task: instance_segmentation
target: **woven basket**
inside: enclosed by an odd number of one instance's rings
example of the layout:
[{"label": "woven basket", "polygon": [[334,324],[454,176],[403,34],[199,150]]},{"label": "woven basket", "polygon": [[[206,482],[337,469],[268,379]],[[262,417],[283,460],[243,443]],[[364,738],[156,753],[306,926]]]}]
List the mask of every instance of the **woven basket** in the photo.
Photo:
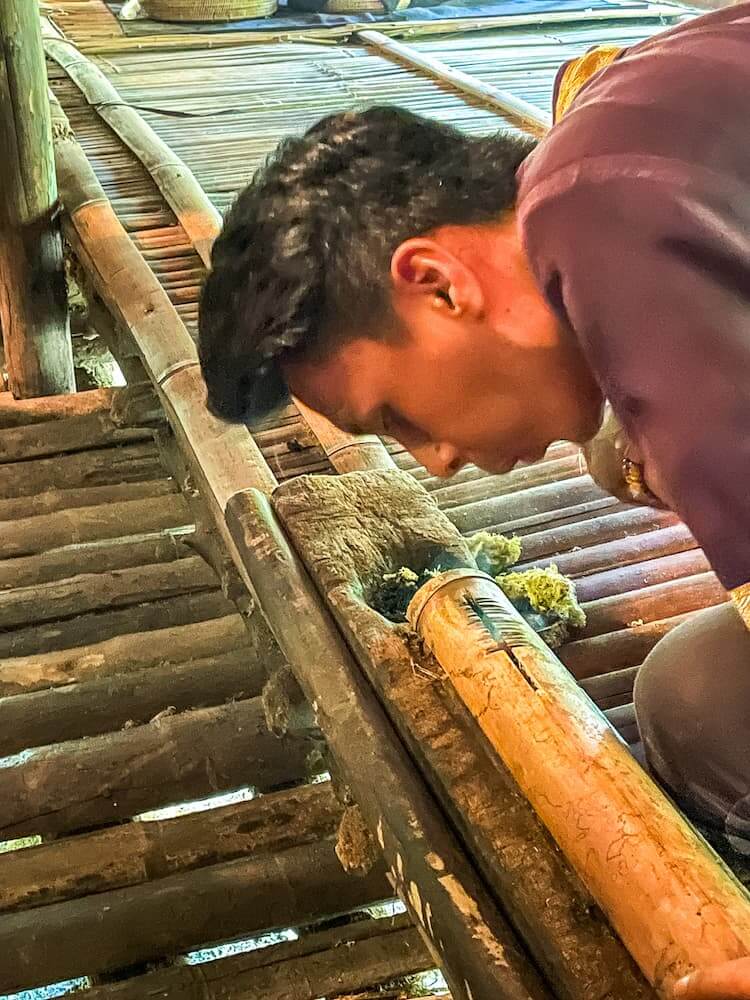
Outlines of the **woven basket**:
[{"label": "woven basket", "polygon": [[277,0],[140,0],[145,16],[158,20],[183,22],[187,21],[198,22],[223,21],[269,17],[276,12],[278,5]]}]

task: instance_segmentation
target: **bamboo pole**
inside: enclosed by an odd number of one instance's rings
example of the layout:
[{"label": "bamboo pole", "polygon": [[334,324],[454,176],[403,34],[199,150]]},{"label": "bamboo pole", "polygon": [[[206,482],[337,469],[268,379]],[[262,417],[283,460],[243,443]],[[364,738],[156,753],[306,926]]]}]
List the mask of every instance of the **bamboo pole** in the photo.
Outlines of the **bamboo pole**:
[{"label": "bamboo pole", "polygon": [[148,428],[126,427],[116,425],[108,413],[96,413],[90,415],[71,417],[63,421],[56,421],[48,425],[33,424],[29,426],[0,430],[0,464],[16,461],[87,450],[95,448],[152,440],[154,435]]},{"label": "bamboo pole", "polygon": [[30,399],[14,399],[12,392],[0,392],[0,428],[20,427],[35,423],[47,422],[108,411],[118,390],[110,388],[103,388],[64,396],[46,396]]},{"label": "bamboo pole", "polygon": [[66,544],[31,556],[0,560],[0,593],[16,587],[30,587],[94,571],[109,572],[115,570],[175,561],[190,554],[191,550],[185,541],[193,532],[192,526],[181,528],[162,530],[75,545]]},{"label": "bamboo pole", "polygon": [[0,699],[0,757],[20,752],[26,749],[70,741],[146,724],[163,711],[180,712],[217,706],[233,700],[253,698],[261,694],[265,677],[265,664],[256,657],[247,645],[234,650],[210,657],[98,679]]},{"label": "bamboo pole", "polygon": [[51,489],[32,495],[0,499],[0,522],[16,521],[21,519],[52,514],[84,507],[102,507],[106,505],[171,495],[175,502],[175,512],[180,510],[177,487],[173,480],[168,478],[166,471],[163,478],[139,482],[75,488]]},{"label": "bamboo pole", "polygon": [[200,556],[192,555],[173,563],[155,564],[108,572],[92,572],[63,580],[26,588],[17,588],[0,593],[0,629],[5,630],[20,627],[31,620],[38,623],[71,618],[97,610],[109,610],[137,605],[174,596],[215,590],[219,582],[212,568]]},{"label": "bamboo pole", "polygon": [[398,630],[368,605],[384,574],[401,565],[428,567],[436,556],[453,565],[472,565],[471,553],[433,501],[406,473],[388,474],[377,472],[337,477],[307,476],[282,485],[274,495],[274,506],[295,547],[302,554],[314,582],[334,612],[337,624],[421,771],[429,776],[435,796],[454,822],[464,844],[561,1000],[578,1000],[596,993],[625,1000],[652,996],[625,948],[597,912],[581,921],[584,891],[506,768],[496,759],[454,694],[440,683],[439,668]]},{"label": "bamboo pole", "polygon": [[418,592],[409,608],[409,621],[438,659],[458,693],[612,923],[649,980],[663,996],[668,996],[675,981],[695,967],[701,968],[750,954],[750,897],[688,823],[645,774],[564,667],[536,637],[490,578],[472,571],[454,571],[435,578]]},{"label": "bamboo pole", "polygon": [[426,73],[440,82],[454,87],[505,115],[516,119],[520,126],[537,135],[543,135],[553,123],[550,114],[509,92],[501,90],[464,72],[453,68],[429,55],[388,37],[379,31],[365,30],[356,33],[357,40]]},{"label": "bamboo pole", "polygon": [[248,641],[248,635],[241,617],[233,608],[224,616],[187,624],[138,632],[125,632],[110,638],[45,653],[35,651],[29,655],[0,659],[0,699],[55,687],[68,686],[160,667],[178,666],[191,661],[221,656],[234,650],[240,651],[249,646],[251,658],[269,660],[270,656],[264,651],[257,651]]},{"label": "bamboo pole", "polygon": [[283,850],[334,835],[342,811],[329,782],[321,782],[203,811],[162,819],[137,820],[73,837],[60,838],[32,848],[10,852],[3,856],[3,878],[0,887],[0,913],[16,912],[145,883],[166,876],[240,858]]},{"label": "bamboo pole", "polygon": [[276,633],[278,642],[310,703],[316,708],[316,718],[345,781],[350,785],[370,829],[375,831],[388,865],[391,882],[411,909],[435,958],[444,968],[455,1000],[549,996],[515,944],[514,936],[493,905],[432,798],[421,783],[409,758],[394,746],[393,731],[378,702],[364,682],[338,630],[319,603],[313,585],[280,528],[267,499],[256,491],[246,491],[231,498],[226,514],[241,559],[252,580],[262,607],[270,622],[286,621],[286,626]]},{"label": "bamboo pole", "polygon": [[56,215],[57,198],[50,117],[46,93],[46,76],[37,5],[26,0],[4,0],[0,6],[0,228],[0,320],[11,391],[15,397],[44,396],[75,392],[72,351],[69,332],[62,246]]},{"label": "bamboo pole", "polygon": [[[365,989],[430,969],[433,963],[416,929],[409,926],[406,917],[355,923],[301,936],[299,940],[200,966],[173,966],[115,984],[87,991],[87,1000],[142,1000],[146,997],[158,997],[162,1000],[226,1000],[227,996],[261,998],[265,1000],[316,1000],[320,997],[334,996],[348,1000],[389,1000],[393,995],[391,990],[362,993]],[[421,1000],[448,1000],[444,997],[425,998]]]},{"label": "bamboo pole", "polygon": [[68,75],[99,115],[123,142],[138,158],[152,177],[175,214],[206,267],[210,267],[210,249],[216,234],[221,229],[221,216],[206,197],[189,168],[146,124],[136,109],[124,102],[115,88],[96,65],[80,53],[72,43],[66,40],[49,20],[43,19],[44,50]]},{"label": "bamboo pole", "polygon": [[136,728],[33,750],[0,770],[0,799],[4,804],[0,825],[2,840],[36,834],[61,834],[100,827],[128,819],[148,809],[249,785],[265,790],[299,780],[305,775],[306,758],[315,745],[314,741],[292,734],[281,740],[267,730],[260,697],[220,706],[174,714],[167,712]]},{"label": "bamboo pole", "polygon": [[40,459],[33,462],[11,462],[0,465],[0,499],[27,497],[53,489],[81,488],[87,486],[109,485],[150,480],[164,480],[164,470],[159,460],[157,450],[151,441],[144,441],[112,448],[96,449]]},{"label": "bamboo pole", "polygon": [[0,658],[39,656],[49,652],[66,650],[107,640],[115,637],[171,628],[228,616],[236,612],[236,607],[218,590],[179,595],[125,608],[87,613],[75,618],[30,625],[6,632],[0,632]]},{"label": "bamboo pole", "polygon": [[8,993],[86,974],[113,970],[179,953],[214,942],[310,922],[391,897],[381,865],[361,879],[343,873],[331,838],[315,843],[169,875],[147,883],[15,913],[0,915],[0,988]]},{"label": "bamboo pole", "polygon": [[90,543],[94,541],[128,536],[134,528],[143,533],[165,530],[175,530],[193,524],[187,503],[182,496],[169,493],[161,496],[80,507],[3,522],[0,537],[0,559],[34,555],[65,545]]}]

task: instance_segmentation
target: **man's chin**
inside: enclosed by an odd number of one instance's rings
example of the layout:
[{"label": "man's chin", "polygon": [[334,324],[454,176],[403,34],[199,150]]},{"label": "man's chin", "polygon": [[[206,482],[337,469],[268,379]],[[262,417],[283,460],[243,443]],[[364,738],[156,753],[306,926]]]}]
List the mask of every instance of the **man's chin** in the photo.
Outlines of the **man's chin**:
[{"label": "man's chin", "polygon": [[531,465],[541,460],[545,455],[547,448],[535,449],[519,456],[515,456],[511,459],[503,458],[477,456],[471,459],[472,463],[490,475],[505,475],[517,467]]}]

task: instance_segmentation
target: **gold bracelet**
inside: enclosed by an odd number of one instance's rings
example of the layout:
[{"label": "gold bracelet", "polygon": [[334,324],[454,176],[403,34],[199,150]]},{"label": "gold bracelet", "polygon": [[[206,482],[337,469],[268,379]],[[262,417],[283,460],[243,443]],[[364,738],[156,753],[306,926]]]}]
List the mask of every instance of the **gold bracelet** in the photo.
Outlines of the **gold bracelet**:
[{"label": "gold bracelet", "polygon": [[745,625],[750,629],[750,581],[731,591],[731,597]]}]

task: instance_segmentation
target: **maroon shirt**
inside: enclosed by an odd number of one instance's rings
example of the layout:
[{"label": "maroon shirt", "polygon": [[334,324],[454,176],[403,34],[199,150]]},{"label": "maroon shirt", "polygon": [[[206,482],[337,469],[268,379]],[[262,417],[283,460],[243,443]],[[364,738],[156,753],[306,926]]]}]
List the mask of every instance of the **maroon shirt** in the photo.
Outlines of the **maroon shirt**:
[{"label": "maroon shirt", "polygon": [[535,279],[549,302],[574,331],[597,380],[634,443],[643,451],[726,588],[731,589],[750,581],[750,3],[743,3],[685,23],[630,49],[586,84],[565,115],[526,161],[519,174],[519,221]]}]

